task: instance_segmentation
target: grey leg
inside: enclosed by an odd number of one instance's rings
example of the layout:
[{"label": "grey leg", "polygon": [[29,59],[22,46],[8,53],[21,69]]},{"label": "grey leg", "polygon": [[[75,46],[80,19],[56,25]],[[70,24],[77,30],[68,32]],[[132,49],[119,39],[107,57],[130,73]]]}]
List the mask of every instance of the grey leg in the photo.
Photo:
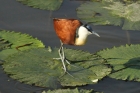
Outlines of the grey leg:
[{"label": "grey leg", "polygon": [[63,46],[63,44],[60,40],[61,45],[59,51],[58,50],[59,54],[59,55],[61,59],[63,66],[64,72],[69,74],[69,75],[73,77],[68,71],[67,73],[67,67],[66,69],[65,61],[69,64],[71,64],[67,61],[69,60],[66,60],[64,51]]},{"label": "grey leg", "polygon": [[61,44],[60,48],[58,52],[59,52],[59,56],[60,56],[63,66],[64,71],[66,72],[66,67],[64,61],[65,61],[65,57],[63,49],[63,44],[60,40]]}]

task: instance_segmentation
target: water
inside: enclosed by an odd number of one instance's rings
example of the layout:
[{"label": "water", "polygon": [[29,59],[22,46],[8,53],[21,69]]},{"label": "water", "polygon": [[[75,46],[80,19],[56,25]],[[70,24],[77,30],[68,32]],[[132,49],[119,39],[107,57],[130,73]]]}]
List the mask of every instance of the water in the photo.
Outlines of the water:
[{"label": "water", "polygon": [[[84,1],[64,0],[64,1],[60,9],[56,11],[50,11],[35,9],[29,7],[21,4],[21,3],[16,2],[16,0],[0,0],[0,29],[11,30],[18,32],[26,33],[38,38],[39,39],[47,46],[55,47],[59,47],[60,45],[59,40],[56,35],[54,31],[52,23],[52,19],[53,17],[62,18],[77,18],[75,9]],[[79,49],[93,53],[105,48],[110,48],[114,46],[118,46],[128,44],[136,44],[140,43],[140,32],[138,31],[125,31],[120,28],[121,27],[109,26],[93,26],[94,31],[95,31],[101,36],[100,38],[95,36],[89,36],[88,40],[85,46],[76,47],[74,46],[70,46],[66,45],[65,47],[76,49]],[[140,83],[127,81],[117,80],[106,77],[97,84],[93,85],[88,85],[81,88],[90,89],[94,89],[97,91],[102,91],[105,93],[140,93]],[[0,93],[39,93],[43,89],[42,88],[30,86],[30,85],[23,84],[19,82],[8,77],[3,71],[2,66],[0,69]]]}]

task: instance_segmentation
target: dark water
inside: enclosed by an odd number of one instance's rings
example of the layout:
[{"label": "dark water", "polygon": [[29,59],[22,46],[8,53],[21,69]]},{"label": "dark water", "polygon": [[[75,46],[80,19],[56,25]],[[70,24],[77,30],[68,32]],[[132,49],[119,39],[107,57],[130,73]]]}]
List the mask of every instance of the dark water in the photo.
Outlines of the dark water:
[{"label": "dark water", "polygon": [[[16,0],[0,0],[0,29],[11,30],[13,30],[17,32],[27,33],[39,39],[47,46],[55,47],[59,47],[60,46],[59,39],[57,38],[53,28],[52,21],[51,17],[64,18],[77,18],[75,9],[84,1],[64,0],[63,6],[62,4],[61,8],[57,11],[50,11],[35,9],[29,7],[21,4],[21,3],[16,2]],[[84,46],[77,47],[73,46],[65,46],[67,47],[75,49],[79,49],[87,51],[94,53],[104,48],[110,48],[114,46],[118,46],[128,44],[136,44],[140,43],[140,32],[138,31],[127,31],[121,30],[121,28],[120,27],[108,26],[93,26],[94,31],[95,31],[100,34],[101,37],[99,38],[95,36],[89,36],[87,44]],[[97,84],[95,85],[89,85],[82,88],[89,89],[94,89],[97,91],[102,91],[105,93],[140,93],[140,83],[136,82],[129,82],[107,78],[105,78]],[[41,88],[23,84],[11,79],[3,72],[2,67],[0,67],[0,93],[40,93]]]}]

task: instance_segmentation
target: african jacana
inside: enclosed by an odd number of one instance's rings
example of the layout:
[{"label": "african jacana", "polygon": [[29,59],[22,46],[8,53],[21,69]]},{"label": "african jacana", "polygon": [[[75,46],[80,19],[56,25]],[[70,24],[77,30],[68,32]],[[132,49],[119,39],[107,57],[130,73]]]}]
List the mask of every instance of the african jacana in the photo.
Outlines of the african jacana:
[{"label": "african jacana", "polygon": [[93,31],[91,27],[87,24],[83,25],[82,22],[78,21],[80,20],[74,19],[63,19],[55,18],[53,19],[54,27],[54,28],[58,37],[59,37],[61,44],[61,46],[58,52],[59,52],[59,55],[62,62],[64,71],[67,72],[66,66],[65,65],[65,61],[70,64],[66,58],[64,52],[63,48],[63,44],[74,45],[84,45],[87,39],[88,35],[93,34],[94,34],[99,37],[100,37],[97,33]]}]

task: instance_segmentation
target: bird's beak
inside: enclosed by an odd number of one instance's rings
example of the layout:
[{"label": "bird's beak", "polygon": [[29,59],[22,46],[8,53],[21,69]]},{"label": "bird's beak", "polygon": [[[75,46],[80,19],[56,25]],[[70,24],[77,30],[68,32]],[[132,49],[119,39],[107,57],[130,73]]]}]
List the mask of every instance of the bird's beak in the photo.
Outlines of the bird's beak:
[{"label": "bird's beak", "polygon": [[100,35],[93,31],[92,30],[92,34],[96,35],[96,36],[100,37]]}]

